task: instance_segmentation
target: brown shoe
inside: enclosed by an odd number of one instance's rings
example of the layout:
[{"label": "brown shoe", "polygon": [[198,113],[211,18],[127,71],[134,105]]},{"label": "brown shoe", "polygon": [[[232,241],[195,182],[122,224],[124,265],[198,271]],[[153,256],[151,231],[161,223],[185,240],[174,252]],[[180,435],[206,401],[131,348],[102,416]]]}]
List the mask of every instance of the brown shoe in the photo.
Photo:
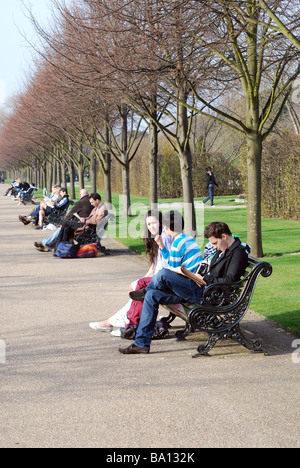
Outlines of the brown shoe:
[{"label": "brown shoe", "polygon": [[146,295],[146,291],[145,289],[141,289],[139,290],[133,291],[129,293],[130,298],[133,300],[142,302],[143,301],[144,301]]},{"label": "brown shoe", "polygon": [[51,250],[47,247],[46,247],[41,243],[39,243],[35,242],[34,245],[36,249],[42,252],[50,252]]},{"label": "brown shoe", "polygon": [[32,221],[28,221],[26,217],[22,216],[19,216],[19,220],[25,225],[31,224],[29,223]]},{"label": "brown shoe", "polygon": [[138,347],[133,344],[132,345],[126,348],[119,348],[119,352],[123,354],[149,354],[150,350],[151,349],[149,349]]}]

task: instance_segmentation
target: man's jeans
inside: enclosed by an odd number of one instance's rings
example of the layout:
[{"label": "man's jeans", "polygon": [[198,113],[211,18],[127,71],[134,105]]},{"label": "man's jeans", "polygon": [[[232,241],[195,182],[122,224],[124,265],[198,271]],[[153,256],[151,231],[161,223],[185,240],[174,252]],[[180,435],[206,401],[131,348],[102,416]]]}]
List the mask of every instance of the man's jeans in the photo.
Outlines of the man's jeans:
[{"label": "man's jeans", "polygon": [[151,340],[158,314],[159,305],[174,305],[185,301],[194,303],[198,303],[202,302],[204,287],[200,287],[193,281],[179,274],[173,272],[167,269],[163,269],[155,276],[147,288],[142,312],[134,344],[136,346],[149,349],[151,344]]},{"label": "man's jeans", "polygon": [[44,239],[42,242],[42,243],[44,247],[53,248],[55,247],[57,240],[60,234],[61,228],[58,228],[53,235],[47,239]]},{"label": "man's jeans", "polygon": [[40,205],[41,204],[37,205],[33,212],[30,215],[30,217],[35,218],[37,222],[39,218]]},{"label": "man's jeans", "polygon": [[214,186],[215,185],[211,184],[209,186],[209,195],[204,201],[203,199],[203,203],[206,203],[210,198],[211,202],[211,206],[213,206],[214,202]]}]

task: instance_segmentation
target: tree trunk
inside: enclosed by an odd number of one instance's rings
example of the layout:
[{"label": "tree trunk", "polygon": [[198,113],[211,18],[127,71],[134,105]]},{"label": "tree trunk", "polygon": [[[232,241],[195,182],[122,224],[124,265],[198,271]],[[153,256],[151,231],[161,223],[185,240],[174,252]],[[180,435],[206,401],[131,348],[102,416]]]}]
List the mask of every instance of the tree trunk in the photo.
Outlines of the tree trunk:
[{"label": "tree trunk", "polygon": [[78,172],[79,184],[80,190],[85,188],[84,175],[84,166],[80,164],[77,167]]},{"label": "tree trunk", "polygon": [[184,208],[185,232],[193,237],[197,236],[197,230],[195,213],[194,196],[192,180],[192,157],[191,152],[188,148],[188,150],[181,152],[179,156],[180,161],[181,173],[182,186],[183,190]]},{"label": "tree trunk", "polygon": [[122,172],[122,176],[123,198],[123,217],[127,218],[125,217],[131,216],[131,212],[130,205],[131,207],[130,196],[130,169],[129,171],[130,166],[127,160],[127,153],[123,158]]},{"label": "tree trunk", "polygon": [[[257,33],[258,29],[257,24],[251,24],[247,30],[247,62],[249,74],[249,78],[244,81],[244,87],[246,99],[246,122],[248,129],[246,136],[247,142],[248,189],[248,242],[252,248],[252,255],[255,257],[263,257],[261,220],[261,206],[262,190],[261,183],[262,177],[261,173],[262,151],[262,136],[259,130],[260,124],[260,96],[258,91],[259,85],[257,78],[258,64],[258,44]],[[256,1],[251,1],[247,8],[249,15],[259,15],[259,10],[256,10]]]},{"label": "tree trunk", "polygon": [[187,109],[183,104],[178,104],[178,121],[179,125],[178,129],[179,135],[179,141],[177,145],[180,162],[184,202],[185,232],[194,237],[197,235],[197,231],[195,211],[193,186],[192,171],[192,156],[189,141],[189,133],[188,135],[189,122],[187,113]]},{"label": "tree trunk", "polygon": [[153,208],[157,208],[158,200],[158,129],[156,124],[151,121],[150,126],[150,141],[149,164],[150,188],[150,206]]},{"label": "tree trunk", "polygon": [[[50,194],[51,192],[52,186],[53,186],[55,182],[56,185],[56,180],[53,184],[53,172],[54,174],[53,165],[55,163],[49,162],[48,165],[48,190]],[[46,187],[46,184],[45,185]]]},{"label": "tree trunk", "polygon": [[69,166],[70,182],[70,197],[71,199],[75,199],[75,170],[73,162],[71,162],[67,165]]},{"label": "tree trunk", "polygon": [[[46,188],[47,188],[47,167],[46,162],[42,167],[42,181],[43,189]],[[49,193],[51,193],[51,186],[50,189]]]},{"label": "tree trunk", "polygon": [[123,198],[123,217],[131,216],[130,207],[131,204],[130,199],[130,165],[128,161],[128,123],[127,119],[128,115],[128,109],[126,104],[121,106],[121,110],[122,132],[121,136],[122,140],[122,176]]},{"label": "tree trunk", "polygon": [[150,182],[149,191],[150,205],[153,209],[157,209],[158,205],[158,127],[156,123],[158,118],[157,107],[157,88],[156,85],[153,89],[151,97],[151,114],[154,120],[151,120],[149,126],[150,145],[149,154],[149,172]]},{"label": "tree trunk", "polygon": [[56,178],[57,184],[61,186],[61,187],[65,187],[62,183],[62,177],[61,168],[61,164],[57,161],[55,162],[56,174]]},{"label": "tree trunk", "polygon": [[66,176],[66,168],[65,163],[63,160],[60,162],[61,168],[62,184],[63,187],[67,187]]},{"label": "tree trunk", "polygon": [[294,131],[296,135],[300,135],[300,121],[299,114],[297,113],[291,100],[288,100],[287,105],[287,106],[292,123],[293,123]]},{"label": "tree trunk", "polygon": [[108,208],[112,205],[112,196],[111,175],[111,156],[110,152],[107,152],[105,156],[106,168],[103,172],[104,173],[104,177],[105,197],[105,202]]},{"label": "tree trunk", "polygon": [[261,136],[257,133],[250,133],[247,138],[247,154],[248,176],[248,239],[247,241],[252,248],[252,255],[257,258],[263,257],[262,237],[261,216],[261,195],[262,191],[261,180],[262,142]]},{"label": "tree trunk", "polygon": [[96,158],[94,152],[91,152],[90,163],[90,170],[89,168],[90,179],[91,189],[91,193],[96,193],[97,191],[97,179],[96,175],[97,167],[97,163]]}]

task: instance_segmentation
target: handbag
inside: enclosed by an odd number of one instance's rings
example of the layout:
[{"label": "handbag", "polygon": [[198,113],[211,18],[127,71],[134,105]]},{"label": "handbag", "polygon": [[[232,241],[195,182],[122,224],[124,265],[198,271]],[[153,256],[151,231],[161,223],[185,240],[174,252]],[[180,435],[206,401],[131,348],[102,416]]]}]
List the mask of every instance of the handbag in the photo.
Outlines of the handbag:
[{"label": "handbag", "polygon": [[165,339],[169,337],[169,331],[168,324],[165,322],[161,321],[157,321],[155,325],[154,331],[152,336],[152,340],[156,340]]},{"label": "handbag", "polygon": [[[164,339],[169,337],[169,333],[168,324],[162,321],[158,321],[155,323],[154,332],[153,330],[152,340],[157,340]],[[124,339],[130,340],[134,340],[136,336],[138,326],[137,325],[133,326],[131,325],[126,328],[121,328],[121,338]]]}]

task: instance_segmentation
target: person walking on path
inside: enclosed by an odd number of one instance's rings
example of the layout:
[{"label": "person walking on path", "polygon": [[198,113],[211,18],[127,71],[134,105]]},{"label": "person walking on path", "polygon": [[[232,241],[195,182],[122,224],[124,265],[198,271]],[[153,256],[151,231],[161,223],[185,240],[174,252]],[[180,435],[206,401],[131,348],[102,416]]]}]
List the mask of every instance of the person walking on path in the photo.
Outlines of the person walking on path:
[{"label": "person walking on path", "polygon": [[214,206],[214,186],[218,186],[213,173],[213,169],[211,167],[207,167],[206,170],[206,176],[207,188],[209,192],[209,196],[201,202],[204,204],[209,200],[211,200],[211,206]]}]

